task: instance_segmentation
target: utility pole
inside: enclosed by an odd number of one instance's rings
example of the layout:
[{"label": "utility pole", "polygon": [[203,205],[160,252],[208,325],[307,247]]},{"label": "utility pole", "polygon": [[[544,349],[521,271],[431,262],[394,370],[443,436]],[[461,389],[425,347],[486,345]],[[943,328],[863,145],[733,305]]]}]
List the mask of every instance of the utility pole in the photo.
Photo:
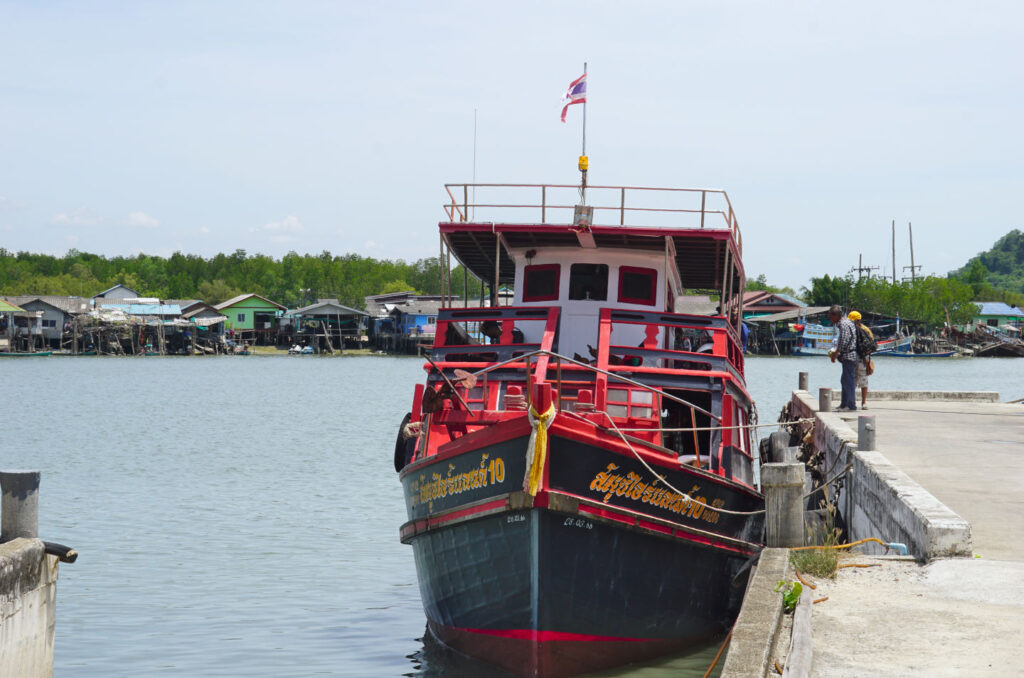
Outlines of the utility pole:
[{"label": "utility pole", "polygon": [[[916,270],[922,267],[919,265],[915,266],[914,259],[912,228],[911,222],[908,222],[908,227],[910,251],[911,264],[910,268],[911,272],[911,278],[912,282],[916,282]],[[905,270],[908,267],[904,267]]]},{"label": "utility pole", "polygon": [[869,279],[871,278],[871,270],[877,270],[881,267],[875,266],[863,266],[863,256],[861,253],[859,256],[859,263],[855,270],[857,270],[858,274],[858,281],[862,278],[864,273],[866,272]]},{"label": "utility pole", "polygon": [[893,218],[892,223],[892,261],[893,265],[892,268],[893,284],[895,285],[897,281],[897,271],[895,257],[895,221]]}]

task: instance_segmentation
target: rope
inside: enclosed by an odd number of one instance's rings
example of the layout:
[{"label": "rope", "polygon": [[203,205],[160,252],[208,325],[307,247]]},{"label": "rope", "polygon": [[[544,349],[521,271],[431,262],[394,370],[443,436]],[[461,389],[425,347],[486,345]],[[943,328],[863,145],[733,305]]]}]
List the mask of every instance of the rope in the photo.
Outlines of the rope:
[{"label": "rope", "polygon": [[[765,513],[765,509],[753,511],[734,511],[722,508],[709,507],[705,502],[699,502],[688,494],[676,488],[663,477],[656,472],[639,454],[625,436],[615,424],[608,412],[598,411],[605,415],[612,427],[636,458],[655,478],[655,482],[659,481],[674,492],[688,501],[697,502],[709,510],[732,515],[744,516],[761,514]],[[572,415],[580,420],[593,425],[597,425],[573,412],[564,412],[564,414]]]},{"label": "rope", "polygon": [[850,543],[838,545],[818,546],[812,546],[794,547],[790,549],[791,551],[817,549],[844,549],[868,542],[877,542],[889,550],[889,544],[886,543],[877,538],[871,537],[873,538],[866,538]]},{"label": "rope", "polygon": [[733,626],[729,631],[711,664],[703,675],[703,678],[708,678],[720,659],[725,648],[728,644],[731,638],[735,626],[735,622]]},{"label": "rope", "polygon": [[819,492],[825,489],[833,482],[848,472],[852,469],[852,463],[848,463],[845,468],[830,479],[811,491],[803,495],[802,499],[806,499]]},{"label": "rope", "polygon": [[810,422],[814,421],[813,417],[785,422],[778,422],[766,424],[750,424],[729,426],[709,427],[664,428],[623,428],[619,430],[627,432],[648,432],[652,431],[671,432],[708,431],[729,430],[769,428],[792,424]]},{"label": "rope", "polygon": [[555,408],[553,402],[544,413],[538,413],[531,404],[528,413],[528,419],[532,428],[528,446],[526,464],[527,471],[524,480],[523,490],[535,497],[542,478],[547,446],[547,430],[555,415]]}]

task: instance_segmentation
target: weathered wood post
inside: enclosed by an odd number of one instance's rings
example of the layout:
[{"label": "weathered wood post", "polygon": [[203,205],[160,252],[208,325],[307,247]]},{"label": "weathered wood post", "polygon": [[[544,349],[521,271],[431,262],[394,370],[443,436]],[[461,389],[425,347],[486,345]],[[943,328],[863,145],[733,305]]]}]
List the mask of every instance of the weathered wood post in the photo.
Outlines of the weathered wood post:
[{"label": "weathered wood post", "polygon": [[831,387],[819,388],[819,406],[818,408],[819,412],[831,412]]},{"label": "weathered wood post", "polygon": [[18,538],[38,538],[38,492],[41,475],[39,471],[0,471],[0,489],[2,496],[0,503],[0,542],[6,542]]},{"label": "weathered wood post", "polygon": [[858,418],[858,450],[865,451],[872,451],[876,449],[876,427],[874,415],[860,415]]},{"label": "weathered wood post", "polygon": [[798,389],[804,391],[808,391],[809,381],[809,376],[808,372],[799,372]]},{"label": "weathered wood post", "polygon": [[766,518],[766,543],[768,547],[788,548],[804,545],[803,502],[802,498],[804,483],[804,464],[798,463],[770,463],[762,466],[762,488],[765,494]]}]

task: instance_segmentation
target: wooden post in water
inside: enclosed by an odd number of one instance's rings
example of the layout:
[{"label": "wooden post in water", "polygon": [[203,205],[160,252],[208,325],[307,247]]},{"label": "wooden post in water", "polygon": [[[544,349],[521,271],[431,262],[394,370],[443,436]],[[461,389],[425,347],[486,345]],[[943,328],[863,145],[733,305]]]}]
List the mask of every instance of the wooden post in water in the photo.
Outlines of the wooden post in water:
[{"label": "wooden post in water", "polygon": [[798,389],[803,391],[807,391],[809,382],[809,376],[808,372],[800,372],[798,380]]},{"label": "wooden post in water", "polygon": [[801,462],[793,463],[771,463],[763,465],[761,483],[765,495],[766,517],[766,546],[771,547],[786,548],[802,546],[804,542],[803,507],[804,466]]}]

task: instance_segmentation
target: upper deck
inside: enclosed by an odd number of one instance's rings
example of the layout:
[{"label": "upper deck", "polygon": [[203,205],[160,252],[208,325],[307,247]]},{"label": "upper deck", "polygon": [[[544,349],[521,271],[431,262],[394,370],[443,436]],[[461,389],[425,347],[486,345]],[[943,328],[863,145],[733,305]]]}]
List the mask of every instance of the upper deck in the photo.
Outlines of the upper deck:
[{"label": "upper deck", "polygon": [[448,219],[438,224],[443,238],[458,260],[479,279],[505,284],[515,282],[514,252],[547,247],[663,251],[674,262],[681,288],[729,292],[739,290],[744,274],[742,264],[742,236],[733,207],[725,191],[713,189],[663,188],[632,186],[587,186],[587,207],[593,211],[591,221],[579,220],[579,186],[559,184],[446,184],[448,199],[443,208]]}]

